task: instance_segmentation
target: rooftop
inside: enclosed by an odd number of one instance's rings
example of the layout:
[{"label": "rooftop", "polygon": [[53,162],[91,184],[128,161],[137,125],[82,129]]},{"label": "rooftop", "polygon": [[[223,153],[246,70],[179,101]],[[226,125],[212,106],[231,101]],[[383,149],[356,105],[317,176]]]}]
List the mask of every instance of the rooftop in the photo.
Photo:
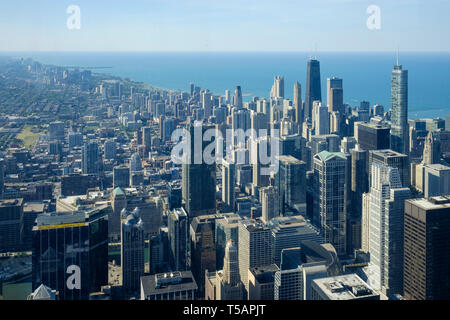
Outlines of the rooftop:
[{"label": "rooftop", "polygon": [[178,271],[176,272],[146,276],[141,277],[141,285],[143,290],[144,296],[159,294],[163,294],[171,292],[175,292],[193,290],[197,290],[198,287],[194,278],[191,271]]},{"label": "rooftop", "polygon": [[339,276],[323,278],[313,280],[313,284],[314,284],[331,300],[350,300],[366,298],[379,296],[375,291],[356,274],[348,274]]}]

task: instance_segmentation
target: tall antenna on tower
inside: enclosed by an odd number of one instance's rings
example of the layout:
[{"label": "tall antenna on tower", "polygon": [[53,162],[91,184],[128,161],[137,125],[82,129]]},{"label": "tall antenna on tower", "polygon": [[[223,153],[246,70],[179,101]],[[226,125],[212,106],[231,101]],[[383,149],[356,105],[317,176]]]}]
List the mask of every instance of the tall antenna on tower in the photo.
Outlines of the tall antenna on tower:
[{"label": "tall antenna on tower", "polygon": [[397,50],[396,61],[396,65],[399,66],[399,46],[397,46]]}]

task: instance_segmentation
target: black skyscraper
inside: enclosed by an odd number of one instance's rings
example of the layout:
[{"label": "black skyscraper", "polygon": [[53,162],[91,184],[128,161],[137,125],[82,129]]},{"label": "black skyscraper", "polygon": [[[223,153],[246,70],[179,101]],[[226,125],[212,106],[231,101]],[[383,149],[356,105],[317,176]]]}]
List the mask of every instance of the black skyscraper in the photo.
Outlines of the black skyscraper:
[{"label": "black skyscraper", "polygon": [[308,60],[307,71],[306,93],[305,102],[305,118],[311,118],[312,114],[312,106],[314,101],[322,101],[321,90],[320,67],[320,62],[317,60],[312,59]]}]

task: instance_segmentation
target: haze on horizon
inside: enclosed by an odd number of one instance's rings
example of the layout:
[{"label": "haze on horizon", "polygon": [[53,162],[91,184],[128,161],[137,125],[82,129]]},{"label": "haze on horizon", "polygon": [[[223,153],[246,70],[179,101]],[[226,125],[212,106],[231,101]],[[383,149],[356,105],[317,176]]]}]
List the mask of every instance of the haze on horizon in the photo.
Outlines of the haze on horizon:
[{"label": "haze on horizon", "polygon": [[[299,51],[303,52],[326,51],[395,51],[398,47],[402,51],[419,51],[450,52],[450,20],[448,16],[450,9],[450,0],[317,0],[313,1],[299,0],[281,0],[277,1],[255,0],[240,1],[236,0],[221,1],[201,0],[131,0],[118,3],[104,0],[93,1],[83,0],[38,0],[32,1],[18,0],[0,2],[0,51],[120,51],[124,52],[139,51]],[[67,29],[67,21],[70,16],[66,11],[71,4],[80,7],[81,29],[72,30]],[[371,15],[366,11],[372,4],[380,8],[380,30],[370,30],[367,26],[367,21]]]}]

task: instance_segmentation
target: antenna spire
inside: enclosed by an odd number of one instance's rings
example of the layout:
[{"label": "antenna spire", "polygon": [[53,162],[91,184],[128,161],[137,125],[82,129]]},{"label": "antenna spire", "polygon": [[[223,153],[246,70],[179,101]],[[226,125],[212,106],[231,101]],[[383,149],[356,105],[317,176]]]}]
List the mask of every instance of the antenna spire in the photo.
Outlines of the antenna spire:
[{"label": "antenna spire", "polygon": [[399,64],[399,47],[397,47],[397,51],[396,62],[397,67]]}]

